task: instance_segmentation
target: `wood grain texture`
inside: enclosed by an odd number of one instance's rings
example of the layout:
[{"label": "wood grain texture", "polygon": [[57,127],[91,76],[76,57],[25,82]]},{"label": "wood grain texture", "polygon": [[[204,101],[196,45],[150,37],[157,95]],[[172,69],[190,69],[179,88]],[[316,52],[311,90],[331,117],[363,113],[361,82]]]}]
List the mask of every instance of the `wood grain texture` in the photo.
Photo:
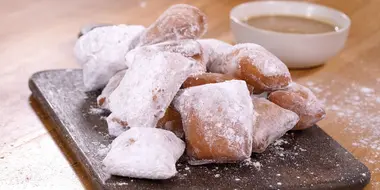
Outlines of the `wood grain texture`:
[{"label": "wood grain texture", "polygon": [[[34,101],[29,99],[30,92],[27,86],[28,78],[35,72],[48,69],[63,68],[78,68],[73,55],[72,50],[78,32],[82,26],[91,23],[121,23],[149,25],[162,12],[170,5],[176,3],[187,3],[197,6],[207,14],[209,19],[209,30],[206,36],[224,40],[232,43],[233,39],[229,29],[229,12],[232,7],[243,2],[242,0],[212,0],[208,1],[194,0],[156,0],[141,1],[133,0],[69,0],[65,1],[51,0],[26,0],[10,1],[0,0],[0,22],[1,26],[0,35],[0,97],[2,101],[0,108],[0,171],[5,171],[6,175],[0,175],[0,189],[51,188],[81,189],[90,188],[87,184],[88,180],[66,149],[60,145],[61,140],[57,137],[48,120],[46,115],[40,114],[41,110]],[[342,52],[327,62],[325,66],[309,70],[302,70],[292,71],[292,75],[295,81],[303,84],[309,81],[317,81],[322,85],[331,85],[332,80],[340,82],[328,89],[330,93],[338,97],[345,97],[344,90],[350,87],[354,83],[374,89],[378,98],[380,91],[380,23],[379,0],[316,0],[315,2],[333,7],[348,14],[352,20],[352,25],[346,46]],[[354,133],[347,132],[348,126],[360,128],[362,124],[339,118],[335,111],[330,110],[326,119],[319,123],[324,130],[352,153],[372,170],[372,180],[366,189],[380,189],[380,150],[368,147],[357,147],[352,144],[363,138],[373,135],[373,131],[365,130]],[[370,110],[363,109],[359,113],[366,114],[370,113],[380,115],[380,106]],[[359,95],[362,100],[365,95]],[[333,101],[327,100],[327,104]]]}]

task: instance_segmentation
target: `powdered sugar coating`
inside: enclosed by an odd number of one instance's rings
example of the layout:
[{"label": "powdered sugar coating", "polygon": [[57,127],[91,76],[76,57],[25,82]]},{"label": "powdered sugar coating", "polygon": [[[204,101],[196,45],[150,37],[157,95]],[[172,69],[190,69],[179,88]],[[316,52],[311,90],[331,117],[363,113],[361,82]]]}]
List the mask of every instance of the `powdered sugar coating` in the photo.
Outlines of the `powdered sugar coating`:
[{"label": "powdered sugar coating", "polygon": [[296,113],[301,117],[299,121],[294,129],[304,129],[312,126],[319,121],[325,117],[325,112],[323,106],[311,90],[303,86],[293,82],[286,89],[273,92],[269,95],[268,99],[278,105],[284,108],[292,111]]},{"label": "powdered sugar coating", "polygon": [[106,86],[102,91],[102,92],[97,98],[97,102],[99,107],[106,109],[109,109],[108,103],[108,99],[111,93],[118,87],[120,82],[123,78],[126,72],[126,70],[122,70],[122,71],[117,72],[109,81]]},{"label": "powdered sugar coating", "polygon": [[273,103],[266,99],[262,98],[252,97],[253,104],[257,113],[257,121],[255,127],[255,133],[253,133],[253,139],[252,152],[260,153],[264,151],[267,147],[285,134],[289,130],[293,128],[299,120],[299,116],[295,113],[291,111],[282,108]]},{"label": "powdered sugar coating", "polygon": [[108,130],[109,135],[117,137],[118,136],[127,130],[131,128],[130,127],[124,123],[123,122],[123,121],[119,119],[111,113],[106,119]]},{"label": "powdered sugar coating", "polygon": [[[120,128],[131,127],[155,127],[159,119],[164,116],[166,110],[183,82],[191,75],[197,73],[197,63],[179,54],[175,53],[157,51],[149,49],[139,51],[135,56],[133,61],[119,85],[109,97],[109,106],[112,113],[107,119],[109,126],[119,126]],[[111,121],[115,124],[110,124]]]},{"label": "powdered sugar coating", "polygon": [[235,76],[244,80],[250,85],[254,87],[253,93],[258,94],[265,92],[269,92],[285,88],[292,80],[289,71],[284,63],[279,60],[279,59],[262,47],[256,44],[250,43],[246,43],[244,44],[238,44],[229,49],[222,58],[222,61],[213,63],[213,72],[223,73]]},{"label": "powdered sugar coating", "polygon": [[127,52],[135,46],[139,36],[145,28],[143,26],[133,25],[117,25],[115,26],[107,26],[95,28],[78,39],[75,45],[74,50],[75,55],[79,63],[83,69],[83,78],[85,87],[87,91],[99,89],[105,86],[110,78],[119,71],[127,68],[125,64],[125,56]]},{"label": "powdered sugar coating", "polygon": [[200,44],[195,40],[187,39],[183,40],[173,41],[168,41],[152,45],[150,47],[156,48],[157,50],[166,51],[177,53],[179,53],[186,57],[190,58],[197,55],[201,55],[202,53],[202,48]]},{"label": "powdered sugar coating", "polygon": [[319,113],[321,109],[323,109],[324,106],[322,104],[310,89],[306,87],[293,82],[285,89],[286,91],[294,93],[303,93],[307,95],[302,97],[305,102],[304,109],[303,108],[304,113],[302,114],[311,114],[313,115]]},{"label": "powdered sugar coating", "polygon": [[252,127],[256,120],[254,116],[252,102],[245,82],[240,80],[232,80],[220,83],[208,84],[188,88],[181,91],[178,96],[174,99],[173,103],[176,109],[180,112],[182,119],[187,145],[187,154],[191,157],[190,164],[197,164],[233,162],[244,160],[250,156],[252,148]]},{"label": "powdered sugar coating", "polygon": [[205,53],[206,55],[207,53],[209,58],[207,64],[207,68],[209,72],[214,72],[218,73],[217,70],[219,69],[213,67],[213,63],[215,63],[215,65],[221,65],[223,60],[222,58],[226,51],[227,52],[232,46],[232,45],[220,40],[209,38],[211,39],[201,39],[197,40],[201,45],[202,46]]},{"label": "powdered sugar coating", "polygon": [[196,61],[199,63],[199,67],[200,71],[205,72],[206,72],[206,63],[208,59],[208,55],[203,52],[202,47],[197,41],[189,39],[173,41],[168,41],[152,45],[145,46],[141,47],[139,47],[129,52],[126,56],[127,64],[132,63],[135,55],[137,53],[143,49],[153,49],[159,51],[165,51],[174,53],[178,53],[188,58]]},{"label": "powdered sugar coating", "polygon": [[237,57],[249,57],[251,60],[254,66],[257,67],[260,72],[265,76],[277,76],[281,75],[290,77],[290,74],[288,69],[286,65],[279,59],[277,57],[261,46],[256,44],[250,43],[241,43],[243,44],[238,44],[234,46],[230,49],[231,52],[235,52],[237,51],[239,52],[236,56],[232,57],[227,57],[227,59],[232,59],[232,63],[237,64],[234,60]]},{"label": "powdered sugar coating", "polygon": [[171,40],[192,39],[196,39],[202,36],[206,33],[207,29],[207,22],[205,14],[196,7],[184,4],[178,4],[170,7],[151,25],[147,29],[140,38],[139,46],[142,46]]},{"label": "powdered sugar coating", "polygon": [[229,74],[234,74],[238,68],[239,64],[240,58],[244,57],[248,57],[251,61],[254,66],[258,68],[260,72],[266,76],[272,76],[285,75],[291,77],[288,69],[284,63],[271,53],[261,46],[253,43],[241,43],[243,44],[238,44],[230,48],[226,51],[224,51],[225,56],[224,56],[222,61],[215,63],[212,68],[212,72],[224,73]]},{"label": "powdered sugar coating", "polygon": [[176,161],[181,157],[185,149],[185,143],[180,139],[175,136],[172,132],[155,128],[132,128],[119,136],[111,143],[111,149],[103,161],[103,165],[105,166],[105,171],[110,174],[115,175],[138,178],[155,179],[167,179],[173,177],[177,172],[175,165]]}]

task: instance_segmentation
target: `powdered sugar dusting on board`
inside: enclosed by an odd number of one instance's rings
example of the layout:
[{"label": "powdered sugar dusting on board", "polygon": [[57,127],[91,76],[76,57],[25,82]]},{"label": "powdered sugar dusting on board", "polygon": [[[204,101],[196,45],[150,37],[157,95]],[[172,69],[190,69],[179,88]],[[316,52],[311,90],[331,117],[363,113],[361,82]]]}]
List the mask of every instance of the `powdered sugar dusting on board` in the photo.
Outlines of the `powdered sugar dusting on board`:
[{"label": "powdered sugar dusting on board", "polygon": [[105,157],[107,153],[108,153],[110,149],[110,145],[107,146],[103,144],[101,144],[100,143],[99,148],[98,152],[97,152],[99,156],[104,157]]},{"label": "powdered sugar dusting on board", "polygon": [[90,107],[88,113],[92,115],[98,115],[104,113],[104,110],[100,108],[94,107]]},{"label": "powdered sugar dusting on board", "polygon": [[258,161],[252,161],[252,158],[249,158],[245,160],[241,163],[241,165],[246,166],[254,166],[257,170],[261,170],[262,164]]},{"label": "powdered sugar dusting on board", "polygon": [[[379,128],[380,120],[380,103],[376,100],[380,99],[380,95],[378,90],[356,83],[349,84],[347,88],[343,89],[341,93],[337,94],[334,94],[329,90],[337,87],[341,88],[343,82],[339,80],[332,80],[329,85],[324,84],[320,84],[316,81],[312,82],[306,82],[306,84],[321,100],[325,105],[327,111],[331,114],[335,114],[336,119],[333,121],[341,125],[347,125],[342,133],[349,134],[354,134],[360,138],[354,139],[353,146],[360,148],[371,149],[371,158],[365,156],[363,161],[369,164],[380,164],[380,126]],[[371,172],[380,173],[380,169],[376,169]],[[316,92],[315,89],[322,89],[322,92]]]},{"label": "powdered sugar dusting on board", "polygon": [[[185,134],[188,144],[194,151],[195,155],[202,150],[197,145],[203,146],[208,146],[208,150],[220,149],[219,144],[221,140],[227,144],[223,151],[231,153],[231,157],[240,158],[249,157],[251,152],[252,130],[253,123],[255,121],[252,102],[249,96],[245,81],[235,80],[225,82],[191,87],[181,91],[174,101],[174,105],[181,114],[183,121]],[[198,162],[194,161],[193,164],[200,164],[214,162],[225,162],[229,160],[221,157],[219,160],[203,160]],[[193,122],[195,117],[200,124],[197,129],[189,129],[189,124]]]}]

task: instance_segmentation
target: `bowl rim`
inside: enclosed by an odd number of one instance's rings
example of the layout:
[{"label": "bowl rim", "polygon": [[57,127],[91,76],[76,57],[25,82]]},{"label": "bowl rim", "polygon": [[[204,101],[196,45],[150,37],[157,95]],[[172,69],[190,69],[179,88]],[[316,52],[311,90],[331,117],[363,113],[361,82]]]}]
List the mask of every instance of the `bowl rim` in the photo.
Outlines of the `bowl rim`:
[{"label": "bowl rim", "polygon": [[[259,32],[271,34],[276,35],[282,35],[290,37],[291,36],[313,37],[320,36],[327,36],[340,34],[345,32],[350,28],[351,24],[351,20],[348,15],[347,15],[343,12],[333,8],[318,4],[308,2],[290,1],[268,0],[270,1],[261,1],[247,2],[239,4],[232,8],[230,12],[230,20],[231,20],[238,24],[243,26],[248,29],[252,30],[256,30]],[[243,6],[251,5],[254,4],[268,4],[270,7],[270,4],[298,4],[312,6],[320,8],[329,10],[337,13],[341,15],[343,19],[347,20],[347,25],[339,28],[338,30],[330,32],[318,33],[309,34],[297,33],[292,33],[278,32],[259,28],[249,25],[243,22],[239,19],[234,16],[233,13],[235,11],[239,8]],[[314,17],[311,16],[306,18],[316,18],[318,17]],[[288,14],[291,15],[293,14]]]}]

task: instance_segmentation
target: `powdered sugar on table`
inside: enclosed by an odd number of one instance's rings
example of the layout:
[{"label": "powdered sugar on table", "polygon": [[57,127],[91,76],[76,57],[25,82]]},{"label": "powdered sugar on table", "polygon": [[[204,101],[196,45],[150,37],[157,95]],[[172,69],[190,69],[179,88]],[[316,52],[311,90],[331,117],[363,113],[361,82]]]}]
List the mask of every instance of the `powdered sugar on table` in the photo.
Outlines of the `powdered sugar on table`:
[{"label": "powdered sugar on table", "polygon": [[[304,83],[308,86],[325,105],[328,115],[334,114],[336,118],[333,121],[338,124],[346,126],[342,132],[349,135],[354,134],[360,138],[353,139],[352,145],[355,147],[368,149],[372,152],[364,157],[363,161],[369,164],[380,164],[380,108],[380,95],[378,90],[356,83],[352,83],[348,85],[343,85],[343,80],[332,80],[329,85],[319,83],[319,81],[309,81]],[[348,86],[339,93],[333,94],[330,89],[341,87],[342,86]],[[380,173],[380,169],[376,169],[371,172],[378,174]]]}]

